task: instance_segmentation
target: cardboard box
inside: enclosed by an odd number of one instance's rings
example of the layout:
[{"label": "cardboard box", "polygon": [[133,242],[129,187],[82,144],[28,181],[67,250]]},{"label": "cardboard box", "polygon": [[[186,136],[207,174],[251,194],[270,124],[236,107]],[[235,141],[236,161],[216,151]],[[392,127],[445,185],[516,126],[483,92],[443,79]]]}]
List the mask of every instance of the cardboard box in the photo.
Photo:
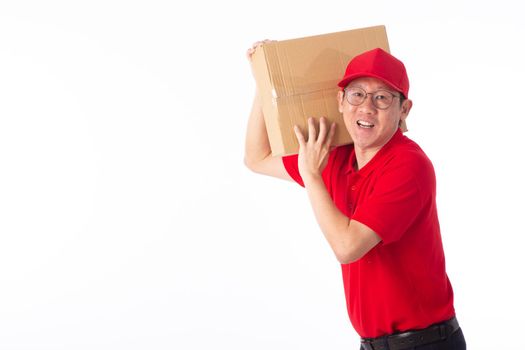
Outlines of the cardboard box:
[{"label": "cardboard box", "polygon": [[389,52],[389,48],[385,26],[371,27],[289,40],[269,42],[258,48],[252,57],[252,65],[257,86],[262,100],[266,126],[273,156],[280,156],[298,153],[298,144],[292,125],[299,125],[305,133],[307,129],[307,118],[312,117],[318,119],[324,115],[330,122],[335,121],[337,125],[334,146],[352,143],[337,106],[337,92],[341,89],[336,85],[342,77],[351,58],[365,51],[379,47]]}]

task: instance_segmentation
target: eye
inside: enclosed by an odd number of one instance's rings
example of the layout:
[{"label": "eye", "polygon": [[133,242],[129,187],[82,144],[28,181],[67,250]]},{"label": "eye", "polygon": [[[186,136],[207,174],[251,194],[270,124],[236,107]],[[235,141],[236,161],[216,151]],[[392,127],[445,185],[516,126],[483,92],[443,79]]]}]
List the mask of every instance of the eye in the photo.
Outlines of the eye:
[{"label": "eye", "polygon": [[348,92],[348,94],[354,97],[362,97],[364,96],[364,92],[358,89],[349,89]]},{"label": "eye", "polygon": [[392,96],[387,92],[379,91],[374,94],[374,99],[380,101],[386,101],[392,98]]}]

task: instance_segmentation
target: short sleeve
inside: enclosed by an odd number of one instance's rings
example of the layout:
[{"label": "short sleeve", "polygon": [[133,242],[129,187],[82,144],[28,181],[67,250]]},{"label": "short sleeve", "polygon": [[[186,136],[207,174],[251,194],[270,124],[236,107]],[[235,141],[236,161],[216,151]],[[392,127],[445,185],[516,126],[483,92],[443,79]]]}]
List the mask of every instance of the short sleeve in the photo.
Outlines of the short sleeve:
[{"label": "short sleeve", "polygon": [[282,157],[282,161],[285,168],[288,173],[295,182],[304,187],[304,183],[301,176],[300,175],[298,167],[298,154],[294,155],[286,156]]},{"label": "short sleeve", "polygon": [[396,241],[402,237],[426,207],[435,192],[435,174],[431,163],[425,155],[416,153],[403,156],[402,160],[393,160],[382,169],[369,196],[356,208],[352,219],[366,225],[380,236],[384,244]]},{"label": "short sleeve", "polygon": [[[349,149],[349,145],[345,147],[337,147],[333,149],[330,153],[328,157],[327,164],[322,174],[323,180],[328,189],[330,185],[333,176],[337,173],[339,164],[334,160],[337,158],[342,159],[346,159],[341,157],[346,155]],[[298,155],[297,154],[293,155],[287,156],[282,157],[282,161],[286,170],[293,180],[303,187],[304,187],[304,183],[299,171],[298,166]]]}]

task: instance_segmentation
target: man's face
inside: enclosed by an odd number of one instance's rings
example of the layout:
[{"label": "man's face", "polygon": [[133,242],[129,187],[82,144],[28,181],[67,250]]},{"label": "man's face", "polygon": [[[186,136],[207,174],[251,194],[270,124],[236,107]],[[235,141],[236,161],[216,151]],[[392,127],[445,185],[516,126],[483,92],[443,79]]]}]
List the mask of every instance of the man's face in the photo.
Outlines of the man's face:
[{"label": "man's face", "polygon": [[394,98],[392,104],[386,109],[378,109],[373,103],[371,94],[379,90],[385,90],[390,92],[396,96],[400,96],[399,92],[395,91],[379,79],[368,77],[365,77],[352,80],[346,88],[355,87],[363,89],[366,93],[370,93],[362,104],[356,106],[349,103],[346,96],[342,91],[338,93],[339,106],[339,110],[343,115],[345,125],[353,141],[356,148],[362,151],[377,151],[388,142],[398,129],[400,121],[406,118],[412,105],[411,100],[405,100],[401,106],[398,97]]}]

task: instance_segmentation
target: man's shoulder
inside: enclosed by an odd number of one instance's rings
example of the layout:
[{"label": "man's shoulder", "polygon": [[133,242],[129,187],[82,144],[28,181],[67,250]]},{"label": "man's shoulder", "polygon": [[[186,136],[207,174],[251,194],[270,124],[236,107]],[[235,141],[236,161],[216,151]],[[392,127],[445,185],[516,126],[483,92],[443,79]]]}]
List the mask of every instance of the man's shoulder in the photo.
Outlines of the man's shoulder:
[{"label": "man's shoulder", "polygon": [[389,152],[389,157],[388,163],[398,164],[411,167],[415,170],[423,170],[423,168],[428,168],[433,169],[432,162],[420,146],[416,142],[404,135],[391,149],[391,152]]}]

